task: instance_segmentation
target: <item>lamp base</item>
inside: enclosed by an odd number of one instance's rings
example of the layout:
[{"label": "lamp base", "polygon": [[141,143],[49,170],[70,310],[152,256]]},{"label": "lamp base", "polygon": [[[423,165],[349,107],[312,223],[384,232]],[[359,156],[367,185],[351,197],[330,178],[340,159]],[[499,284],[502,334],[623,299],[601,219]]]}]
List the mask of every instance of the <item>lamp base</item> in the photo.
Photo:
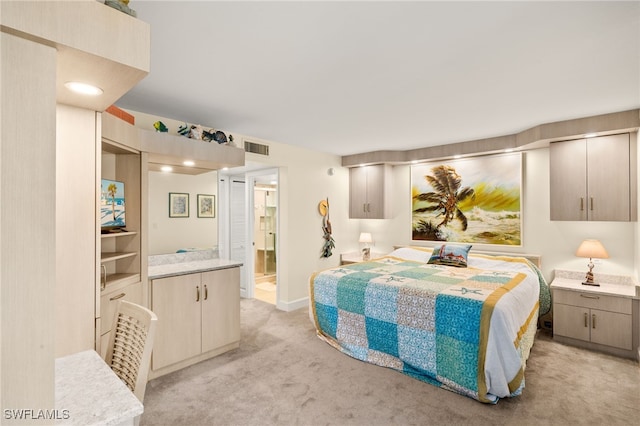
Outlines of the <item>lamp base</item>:
[{"label": "lamp base", "polygon": [[582,282],[582,285],[596,286],[600,286],[600,284],[599,283],[589,282]]}]

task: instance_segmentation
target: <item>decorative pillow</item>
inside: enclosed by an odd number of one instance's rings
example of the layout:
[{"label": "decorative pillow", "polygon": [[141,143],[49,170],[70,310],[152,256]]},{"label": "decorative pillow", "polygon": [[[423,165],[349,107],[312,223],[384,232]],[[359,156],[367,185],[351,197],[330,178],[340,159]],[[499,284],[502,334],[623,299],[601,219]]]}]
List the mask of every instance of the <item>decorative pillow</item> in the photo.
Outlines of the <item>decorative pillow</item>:
[{"label": "decorative pillow", "polygon": [[472,246],[471,245],[453,244],[442,244],[441,246],[435,247],[430,258],[427,263],[432,264],[444,265],[456,267],[467,267],[467,259],[468,253]]}]

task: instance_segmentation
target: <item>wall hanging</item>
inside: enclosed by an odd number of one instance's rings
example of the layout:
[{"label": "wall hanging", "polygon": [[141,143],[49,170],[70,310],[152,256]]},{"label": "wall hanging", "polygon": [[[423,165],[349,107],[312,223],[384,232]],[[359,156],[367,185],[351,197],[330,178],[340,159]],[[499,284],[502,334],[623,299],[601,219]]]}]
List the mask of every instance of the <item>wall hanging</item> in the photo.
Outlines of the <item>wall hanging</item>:
[{"label": "wall hanging", "polygon": [[335,246],[334,240],[332,236],[332,232],[330,220],[329,215],[329,204],[328,198],[319,202],[318,208],[319,212],[323,217],[322,222],[322,227],[324,235],[323,237],[325,241],[323,247],[321,257],[327,258],[332,255],[332,251]]},{"label": "wall hanging", "polygon": [[418,164],[411,167],[412,213],[412,240],[444,241],[522,246],[521,184],[522,176],[522,153],[513,153]]}]

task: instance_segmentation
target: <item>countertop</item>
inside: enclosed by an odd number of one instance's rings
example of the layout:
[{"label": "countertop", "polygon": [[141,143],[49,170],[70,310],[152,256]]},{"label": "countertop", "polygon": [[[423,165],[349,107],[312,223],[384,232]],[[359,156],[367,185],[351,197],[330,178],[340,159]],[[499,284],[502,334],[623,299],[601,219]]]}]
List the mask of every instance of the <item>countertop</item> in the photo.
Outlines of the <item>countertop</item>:
[{"label": "countertop", "polygon": [[242,262],[231,260],[215,258],[217,259],[194,260],[150,266],[148,268],[148,279],[155,279],[173,276],[223,269],[242,266]]},{"label": "countertop", "polygon": [[94,350],[89,350],[55,359],[55,404],[58,416],[55,424],[82,425],[107,425],[133,424],[133,419],[143,413],[143,405]]}]

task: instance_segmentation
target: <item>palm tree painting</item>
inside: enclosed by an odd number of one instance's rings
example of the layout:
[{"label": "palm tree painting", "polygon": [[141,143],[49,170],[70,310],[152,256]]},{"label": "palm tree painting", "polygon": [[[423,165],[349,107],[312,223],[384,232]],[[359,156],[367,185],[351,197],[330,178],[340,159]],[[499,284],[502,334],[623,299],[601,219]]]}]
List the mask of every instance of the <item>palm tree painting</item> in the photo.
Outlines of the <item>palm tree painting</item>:
[{"label": "palm tree painting", "polygon": [[115,183],[110,183],[108,186],[107,190],[108,194],[111,199],[111,202],[113,219],[115,222],[116,218],[115,201],[115,196],[117,192],[117,187]]},{"label": "palm tree painting", "polygon": [[423,240],[512,245],[521,246],[521,154],[517,153],[471,158],[439,163],[420,164],[411,168],[412,184],[412,240]]}]

